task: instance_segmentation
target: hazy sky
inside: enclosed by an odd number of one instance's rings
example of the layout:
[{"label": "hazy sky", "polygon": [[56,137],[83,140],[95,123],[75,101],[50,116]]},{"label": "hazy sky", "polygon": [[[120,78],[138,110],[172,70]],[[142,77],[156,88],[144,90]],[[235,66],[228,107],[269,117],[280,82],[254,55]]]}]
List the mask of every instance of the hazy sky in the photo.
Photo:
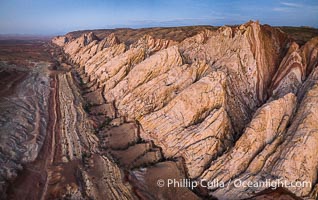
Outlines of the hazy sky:
[{"label": "hazy sky", "polygon": [[258,20],[263,24],[297,26],[311,26],[318,27],[318,0],[300,0],[296,1],[292,0],[265,0],[263,1],[251,0],[164,0],[58,0],[0,0],[0,34],[18,33],[33,34],[61,34],[73,30],[124,27],[130,27],[134,28],[157,26],[208,25],[240,24],[251,20],[249,19]]}]

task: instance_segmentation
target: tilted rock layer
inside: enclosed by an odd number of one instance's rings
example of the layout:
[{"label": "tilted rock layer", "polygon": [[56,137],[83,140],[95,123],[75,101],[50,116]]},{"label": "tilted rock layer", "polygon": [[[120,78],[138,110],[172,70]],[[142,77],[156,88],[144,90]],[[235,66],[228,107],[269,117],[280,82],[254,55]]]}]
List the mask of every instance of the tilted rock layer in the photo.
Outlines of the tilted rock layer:
[{"label": "tilted rock layer", "polygon": [[[242,181],[259,182],[266,180],[309,183],[301,187],[282,186],[298,197],[309,199],[317,199],[318,141],[318,97],[318,37],[312,39],[301,47],[279,29],[253,22],[249,22],[238,27],[222,27],[217,30],[204,30],[197,34],[180,41],[153,37],[147,34],[129,45],[117,38],[115,34],[110,34],[104,38],[99,38],[92,33],[86,33],[76,38],[62,36],[54,38],[52,42],[63,49],[79,75],[84,92],[83,96],[90,106],[90,112],[112,119],[115,125],[120,118],[127,122],[135,121],[140,127],[138,137],[145,143],[139,143],[134,138],[127,143],[136,145],[128,148],[123,144],[109,143],[114,135],[101,131],[99,140],[106,141],[105,146],[113,145],[119,148],[111,152],[126,166],[138,166],[145,160],[155,163],[162,159],[182,159],[186,174],[191,180],[222,181],[229,187],[212,186],[208,187],[208,194],[221,199],[238,199],[249,198],[271,187],[238,187],[231,181],[238,178]],[[94,148],[97,139],[91,136],[85,136],[84,132],[78,137],[87,137],[86,142],[81,146],[72,148],[74,152],[62,159],[71,159],[86,148]],[[141,172],[131,171],[131,177],[138,176],[136,180],[145,182],[150,180],[148,172]],[[131,157],[123,152],[124,148],[133,152],[143,152],[139,156]],[[66,113],[61,113],[71,124],[75,116],[70,116]],[[88,196],[94,197],[98,191],[93,191]],[[118,131],[128,140],[132,135],[125,135]],[[60,83],[68,79],[61,76]],[[72,128],[77,128],[74,121]]]}]

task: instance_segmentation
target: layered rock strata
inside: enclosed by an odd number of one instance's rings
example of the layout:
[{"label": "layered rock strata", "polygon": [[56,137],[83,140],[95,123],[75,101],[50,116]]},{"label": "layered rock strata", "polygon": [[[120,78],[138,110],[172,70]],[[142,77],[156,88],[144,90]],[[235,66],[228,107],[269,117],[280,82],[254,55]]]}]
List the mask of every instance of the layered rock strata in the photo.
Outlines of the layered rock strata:
[{"label": "layered rock strata", "polygon": [[[194,199],[206,198],[231,199],[300,199],[316,199],[318,194],[317,177],[318,164],[317,139],[318,38],[313,38],[301,46],[279,29],[253,22],[234,27],[222,27],[217,30],[205,29],[194,35],[177,40],[172,37],[154,37],[148,34],[126,40],[113,33],[103,37],[88,33],[78,36],[60,36],[53,39],[52,56],[62,65],[51,71],[45,64],[38,64],[34,70],[17,69],[13,73],[14,67],[1,66],[0,76],[1,80],[0,121],[1,138],[0,143],[0,162],[2,166],[0,173],[0,191],[5,191],[1,197],[12,199]],[[168,179],[186,179],[192,182],[223,182],[226,187],[219,184],[196,188],[157,186],[158,180],[167,183]],[[271,184],[255,187],[238,186],[236,180],[247,183],[278,182],[304,184],[294,187],[284,184],[273,190]]]},{"label": "layered rock strata", "polygon": [[[128,47],[120,43],[113,34],[100,41],[90,33],[63,44],[59,42],[54,42],[63,48],[73,62],[77,63],[79,73],[87,89],[84,96],[88,102],[98,105],[113,105],[112,118],[122,117],[129,121],[137,121],[141,128],[140,137],[147,142],[152,142],[162,150],[162,156],[166,159],[182,157],[188,176],[194,180],[218,180],[227,183],[234,178],[256,181],[266,178],[271,180],[282,179],[290,181],[309,181],[313,187],[287,188],[299,197],[313,198],[317,177],[315,134],[316,127],[315,122],[315,74],[317,63],[317,38],[314,38],[301,47],[280,30],[253,21],[237,27],[222,27],[216,31],[206,30],[192,37],[176,42],[146,36]],[[231,184],[229,188],[209,187],[210,194],[222,199],[248,198],[267,188],[236,188]],[[112,153],[126,164],[137,158],[130,158],[116,151]],[[128,152],[145,151],[147,145],[137,145],[139,147],[129,148]],[[104,41],[112,41],[102,49],[97,48],[103,45]],[[106,114],[112,111],[102,112]]]}]

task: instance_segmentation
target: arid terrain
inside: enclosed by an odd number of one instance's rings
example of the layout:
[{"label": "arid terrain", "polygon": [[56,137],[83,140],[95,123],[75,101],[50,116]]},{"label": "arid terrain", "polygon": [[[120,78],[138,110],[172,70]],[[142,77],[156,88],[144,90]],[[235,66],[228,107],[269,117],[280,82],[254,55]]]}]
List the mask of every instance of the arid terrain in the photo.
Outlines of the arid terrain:
[{"label": "arid terrain", "polygon": [[[216,27],[207,26],[131,29],[109,29],[77,31],[48,40],[43,38],[18,40],[10,39],[0,40],[0,199],[92,199],[96,200],[121,199],[222,199],[226,200],[247,199],[295,199],[318,199],[318,29],[306,27],[273,27],[251,21],[241,25]],[[238,181],[246,183],[285,182],[277,187],[272,185],[255,186],[237,185]],[[186,185],[169,185],[169,180],[181,181],[188,180]],[[193,183],[204,183],[193,187]],[[214,181],[219,184],[208,184]]]}]

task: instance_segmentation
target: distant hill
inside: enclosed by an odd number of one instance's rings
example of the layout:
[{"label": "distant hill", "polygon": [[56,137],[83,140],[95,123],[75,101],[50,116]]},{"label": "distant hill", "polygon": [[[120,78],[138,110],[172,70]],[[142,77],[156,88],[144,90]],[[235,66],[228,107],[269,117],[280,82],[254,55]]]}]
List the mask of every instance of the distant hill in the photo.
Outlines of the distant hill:
[{"label": "distant hill", "polygon": [[22,34],[0,34],[0,40],[9,40],[16,41],[20,40],[24,41],[35,40],[43,40],[47,41],[51,39],[52,39],[53,36],[45,35],[38,35]]}]

